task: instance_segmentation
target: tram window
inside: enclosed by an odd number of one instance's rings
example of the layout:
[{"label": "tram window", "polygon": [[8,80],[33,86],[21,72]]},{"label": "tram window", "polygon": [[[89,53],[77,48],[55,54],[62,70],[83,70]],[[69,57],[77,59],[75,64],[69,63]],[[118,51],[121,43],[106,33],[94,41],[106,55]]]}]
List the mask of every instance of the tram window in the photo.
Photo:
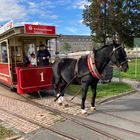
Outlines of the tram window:
[{"label": "tram window", "polygon": [[19,47],[16,47],[16,56],[19,57],[21,56],[21,52],[22,50],[21,49],[23,48]]},{"label": "tram window", "polygon": [[26,56],[29,57],[31,56],[29,55],[33,53],[36,54],[35,48],[35,44],[33,43],[26,43],[24,46],[24,51]]},{"label": "tram window", "polygon": [[15,48],[15,52],[16,62],[20,63],[21,61],[22,63],[22,50],[21,46],[16,46]]},{"label": "tram window", "polygon": [[4,63],[8,63],[7,51],[7,47],[6,42],[2,42],[0,48],[0,55],[1,59],[0,57],[0,62]]}]

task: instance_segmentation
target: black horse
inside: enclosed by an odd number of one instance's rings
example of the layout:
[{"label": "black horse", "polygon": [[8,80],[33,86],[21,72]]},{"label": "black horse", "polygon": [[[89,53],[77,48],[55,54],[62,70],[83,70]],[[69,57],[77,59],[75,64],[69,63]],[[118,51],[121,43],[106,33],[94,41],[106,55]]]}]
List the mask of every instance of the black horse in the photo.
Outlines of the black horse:
[{"label": "black horse", "polygon": [[[103,46],[103,47],[97,50],[93,50],[91,54],[84,56],[83,56],[79,59],[64,58],[59,60],[54,63],[52,67],[53,69],[53,79],[54,87],[55,91],[61,95],[59,99],[59,103],[63,101],[64,92],[63,91],[69,82],[70,82],[74,79],[77,78],[80,80],[81,84],[82,100],[81,104],[82,114],[85,113],[86,113],[85,108],[85,102],[88,89],[89,86],[91,86],[92,92],[93,92],[91,104],[91,109],[94,110],[95,110],[95,106],[96,90],[97,84],[104,69],[110,61],[117,66],[120,70],[125,72],[128,70],[128,66],[126,53],[123,47],[120,46],[120,43],[116,42],[119,40],[115,39],[111,44]],[[89,63],[88,59],[90,56],[91,62],[91,63],[95,63],[96,63],[94,70],[91,69],[90,70],[88,62]],[[98,72],[96,74],[95,70],[96,71]],[[93,60],[94,58],[95,56],[95,60]],[[92,66],[92,64],[91,64],[91,68]]]}]

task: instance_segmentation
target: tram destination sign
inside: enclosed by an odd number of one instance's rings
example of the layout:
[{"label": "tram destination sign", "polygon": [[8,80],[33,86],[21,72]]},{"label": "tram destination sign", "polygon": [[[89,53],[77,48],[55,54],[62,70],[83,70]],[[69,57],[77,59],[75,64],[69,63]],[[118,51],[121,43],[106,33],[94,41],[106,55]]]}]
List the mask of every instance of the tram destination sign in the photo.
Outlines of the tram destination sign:
[{"label": "tram destination sign", "polygon": [[24,32],[28,34],[43,34],[54,35],[55,33],[55,26],[41,25],[26,24],[24,26]]}]

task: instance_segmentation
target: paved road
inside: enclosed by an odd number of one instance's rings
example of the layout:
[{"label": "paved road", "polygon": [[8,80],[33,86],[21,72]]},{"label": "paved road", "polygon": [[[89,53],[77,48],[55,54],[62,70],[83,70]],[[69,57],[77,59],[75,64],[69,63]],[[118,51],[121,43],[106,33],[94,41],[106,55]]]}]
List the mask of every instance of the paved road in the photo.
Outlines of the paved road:
[{"label": "paved road", "polygon": [[[86,123],[97,128],[114,135],[120,139],[125,140],[139,140],[140,138],[140,92],[136,92],[135,94],[129,95],[116,99],[113,101],[97,106],[97,111],[89,115],[87,118],[111,125],[121,128],[121,130],[113,128],[107,127],[106,126],[84,121]],[[68,120],[64,122],[60,122],[53,126],[53,128],[57,129],[70,134],[76,137],[80,140],[87,140],[85,139],[92,140],[106,140],[110,139],[100,134],[84,128]],[[48,140],[65,139],[58,136],[57,138],[51,133],[50,133],[46,130],[41,130],[37,132],[34,135],[26,137],[25,139],[30,140]],[[118,115],[117,116],[117,117],[114,116]]]},{"label": "paved road", "polygon": [[[139,140],[140,138],[140,91],[138,91],[134,94],[132,94],[118,98],[114,100],[107,102],[103,104],[97,105],[97,111],[93,113],[90,113],[87,117],[88,119],[93,120],[101,123],[90,122],[85,120],[83,123],[87,124],[93,128],[94,127],[98,128],[101,132],[106,132],[113,135],[118,139],[125,140]],[[77,138],[77,140],[87,140],[85,139],[92,140],[108,140],[113,139],[97,132],[91,130],[75,123],[69,120],[57,123],[51,127],[55,129],[73,136]],[[65,138],[59,135],[57,135],[50,131],[43,128],[39,128],[34,131],[25,135],[21,138],[19,140],[25,139],[26,140],[66,140]],[[139,85],[134,84],[134,82],[130,82],[139,90]],[[105,126],[106,123],[109,126]],[[5,89],[4,92],[7,93]]]}]

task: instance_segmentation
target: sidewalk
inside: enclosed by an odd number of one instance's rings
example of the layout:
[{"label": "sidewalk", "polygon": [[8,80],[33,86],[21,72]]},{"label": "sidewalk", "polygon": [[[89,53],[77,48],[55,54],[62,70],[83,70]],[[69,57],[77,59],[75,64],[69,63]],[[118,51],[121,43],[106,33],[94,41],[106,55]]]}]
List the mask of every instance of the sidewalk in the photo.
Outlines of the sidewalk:
[{"label": "sidewalk", "polygon": [[[46,139],[51,140],[56,139],[60,140],[64,140],[65,139],[59,136],[57,136],[51,132],[45,129],[41,128],[35,131],[32,132],[34,133],[24,134],[26,135],[21,135],[21,138],[16,138],[19,140],[24,140],[22,139],[29,140],[48,140]],[[123,94],[116,96],[111,97],[104,99],[103,100],[99,102],[97,100],[97,104],[100,103],[101,103],[113,100],[117,98],[119,98],[126,95],[130,94],[135,93],[136,89],[138,92],[140,89],[140,81],[125,79],[113,78],[112,81],[119,82],[124,82],[129,84],[132,85],[132,86],[135,90],[130,93],[131,92]],[[73,124],[71,122],[65,121],[67,122],[62,122],[55,125],[54,128],[56,128],[60,125],[58,124],[61,124],[61,129],[63,125],[66,126],[63,124],[68,123],[72,128]],[[67,129],[64,126],[65,130]],[[98,107],[101,105],[96,106]]]},{"label": "sidewalk", "polygon": [[[80,140],[87,138],[90,140],[91,139],[97,139],[102,140],[106,139],[104,137],[100,138],[99,139],[96,133],[95,135],[92,131],[93,134],[92,134],[88,131],[87,130],[83,130],[83,128],[76,126],[70,121],[66,120],[65,122],[61,122],[56,124],[53,128],[58,128],[56,129],[63,130],[65,132],[71,133],[71,134],[76,136],[80,138]],[[140,81],[131,80],[127,79],[123,79],[113,78],[112,81],[120,82],[124,82],[130,84],[135,90],[130,93],[122,94],[118,96],[107,98],[109,99],[104,100],[104,102],[111,101],[113,101],[115,104],[115,100],[113,100],[118,98],[118,100],[121,99],[126,98],[122,96],[124,96],[128,94],[133,97],[136,95],[131,93],[136,93],[136,90],[140,90],[139,88],[140,86]],[[53,140],[57,139],[59,140],[63,140],[65,139],[58,136],[59,137],[57,137],[47,130],[39,130],[41,131],[37,131],[35,134],[28,136],[26,134],[25,139],[28,140],[41,140],[39,139],[46,140]],[[107,105],[107,109],[105,106],[105,105],[100,104],[99,106],[98,104],[97,110],[99,107],[99,110],[104,110],[108,109],[108,107],[113,109],[113,105],[112,103],[111,107]],[[100,118],[101,115],[98,115],[101,113],[97,113],[97,115],[95,111],[95,114],[90,115],[89,117],[92,118],[96,119]],[[132,104],[136,104],[139,103],[134,101],[130,103]],[[112,123],[114,122],[112,120],[108,120]],[[129,124],[126,124],[126,128],[128,126],[129,128]],[[123,138],[125,136],[121,134]],[[126,96],[127,99],[129,97],[127,96]],[[126,139],[130,137],[128,135],[128,137]],[[127,106],[127,104],[124,105]],[[121,108],[118,109],[121,110]],[[107,117],[106,115],[105,118]],[[120,133],[122,132],[117,132]],[[137,110],[139,110],[138,108]],[[137,116],[136,118],[138,118]],[[137,93],[138,95],[138,92]],[[103,117],[104,119],[104,116]],[[117,125],[117,122],[116,123]]]}]

